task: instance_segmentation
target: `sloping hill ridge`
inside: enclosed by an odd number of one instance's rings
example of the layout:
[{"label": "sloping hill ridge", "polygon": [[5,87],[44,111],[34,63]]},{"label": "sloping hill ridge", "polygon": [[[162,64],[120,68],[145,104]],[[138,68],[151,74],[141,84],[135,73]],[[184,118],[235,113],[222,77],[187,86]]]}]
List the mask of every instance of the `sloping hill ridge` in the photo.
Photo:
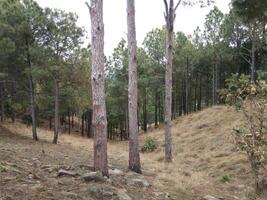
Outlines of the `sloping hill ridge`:
[{"label": "sloping hill ridge", "polygon": [[[155,152],[141,154],[141,158],[143,170],[143,176],[151,185],[149,189],[127,187],[125,183],[125,179],[117,178],[114,187],[127,192],[136,199],[161,199],[155,194],[159,191],[169,192],[174,200],[194,200],[206,195],[211,195],[217,197],[221,197],[227,200],[247,200],[249,195],[253,192],[253,180],[248,161],[245,154],[236,150],[234,143],[232,133],[233,128],[243,123],[242,115],[231,108],[220,106],[216,106],[204,110],[200,112],[181,117],[173,122],[173,162],[168,164],[164,163],[164,131],[162,127],[151,131],[140,136],[140,144],[142,145],[147,137],[152,137],[157,141],[158,147]],[[14,196],[16,191],[19,195],[29,197],[28,199],[56,199],[59,197],[62,199],[87,199],[80,193],[82,188],[87,186],[77,178],[67,179],[60,179],[46,172],[44,173],[35,168],[38,179],[38,185],[35,187],[33,179],[25,183],[25,176],[29,176],[29,171],[33,166],[35,162],[38,165],[55,165],[68,166],[77,171],[77,167],[92,163],[92,141],[73,135],[60,134],[60,145],[52,145],[52,132],[45,130],[38,129],[40,141],[39,143],[31,141],[31,130],[24,125],[19,123],[13,124],[9,123],[1,124],[0,141],[0,156],[2,164],[8,164],[17,172],[8,174],[0,173],[0,200],[3,194]],[[126,177],[131,175],[127,172],[128,154],[128,142],[115,142],[113,141],[108,143],[109,161],[113,167],[118,168],[124,171]],[[61,193],[65,191],[69,191],[82,195],[81,198],[65,198],[66,193]],[[29,187],[38,192],[29,194],[22,190],[14,190],[13,188],[29,188],[28,184],[34,184]],[[267,195],[263,194],[260,200],[267,200]]]},{"label": "sloping hill ridge", "polygon": [[[233,128],[241,125],[244,121],[242,114],[237,112],[231,108],[223,106],[216,106],[193,114],[179,118],[173,122],[173,127],[172,131],[173,137],[173,163],[169,164],[165,164],[163,160],[164,159],[163,144],[164,133],[162,129],[154,131],[142,137],[142,142],[147,137],[151,137],[156,139],[160,147],[155,153],[149,153],[143,157],[145,169],[154,170],[157,177],[155,180],[155,184],[167,191],[175,195],[175,199],[194,199],[199,196],[212,195],[216,197],[220,197],[231,200],[238,199],[247,200],[253,193],[254,183],[248,161],[245,153],[238,151],[234,143]],[[259,199],[267,199],[267,193],[265,193]]]}]

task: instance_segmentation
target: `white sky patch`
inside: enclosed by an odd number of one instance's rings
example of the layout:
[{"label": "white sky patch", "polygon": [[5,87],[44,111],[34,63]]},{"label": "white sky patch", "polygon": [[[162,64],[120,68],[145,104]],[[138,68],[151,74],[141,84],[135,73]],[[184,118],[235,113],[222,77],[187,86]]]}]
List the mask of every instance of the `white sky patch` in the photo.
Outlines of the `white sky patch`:
[{"label": "white sky patch", "polygon": [[[122,38],[126,38],[127,31],[126,10],[126,0],[104,0],[104,13],[105,35],[105,54],[109,56]],[[144,38],[148,32],[155,28],[161,28],[165,23],[163,14],[164,8],[163,0],[136,0],[136,21],[137,41],[139,46],[141,46]],[[200,8],[199,6],[189,7],[180,6],[178,9],[175,24],[174,31],[181,31],[188,35],[193,34],[193,32],[196,28],[198,25],[202,30],[206,15],[213,7]],[[85,0],[36,0],[40,6],[45,7],[56,8],[71,12],[75,12],[79,17],[77,25],[85,27],[87,38],[85,42],[89,44],[90,38],[90,18],[88,9],[85,4]],[[230,0],[217,0],[215,5],[224,13],[228,13]]]}]

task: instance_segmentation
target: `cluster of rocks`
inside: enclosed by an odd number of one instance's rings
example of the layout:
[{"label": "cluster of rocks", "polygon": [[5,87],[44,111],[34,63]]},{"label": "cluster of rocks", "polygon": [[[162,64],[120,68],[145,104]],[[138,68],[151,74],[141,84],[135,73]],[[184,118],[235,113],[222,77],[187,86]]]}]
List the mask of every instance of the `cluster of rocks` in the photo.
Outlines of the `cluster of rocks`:
[{"label": "cluster of rocks", "polygon": [[[58,169],[57,176],[58,177],[81,177],[82,180],[86,182],[95,183],[88,188],[83,192],[86,196],[90,196],[93,199],[103,199],[104,197],[109,199],[124,200],[132,200],[133,198],[128,194],[126,189],[119,189],[115,187],[112,186],[112,177],[116,177],[120,176],[124,178],[127,186],[130,187],[146,188],[150,187],[150,185],[148,181],[142,175],[132,174],[128,178],[126,175],[122,170],[114,168],[115,169],[109,169],[109,173],[111,177],[110,179],[104,176],[103,176],[101,172],[97,171],[88,172],[83,174],[72,170],[60,169],[56,168]],[[73,197],[77,196],[77,194],[68,192],[64,192],[63,196]],[[48,166],[49,171],[53,171],[55,170],[49,167]]]},{"label": "cluster of rocks", "polygon": [[[85,190],[84,193],[88,196],[92,197],[92,199],[100,199],[107,198],[119,200],[132,200],[133,198],[128,194],[126,189],[120,189],[113,187],[111,183],[111,179],[106,178],[108,177],[103,176],[101,172],[97,171],[88,172],[84,174],[81,174],[75,171],[62,169],[59,169],[57,175],[58,177],[65,176],[75,177],[80,176],[85,182],[89,182],[100,183],[100,184],[93,185]],[[150,185],[149,182],[141,175],[130,173],[130,176],[126,176],[126,175],[122,170],[118,169],[109,169],[109,173],[111,177],[117,176],[121,176],[125,178],[126,185],[129,187],[143,188],[145,189],[151,186]],[[158,192],[157,197],[160,200],[165,199],[163,200],[172,199],[168,193]],[[205,196],[198,199],[199,200],[224,200],[224,198],[211,196],[210,194]],[[68,192],[64,192],[64,195],[71,197],[76,197],[78,194]],[[105,182],[107,184],[101,184]]]}]

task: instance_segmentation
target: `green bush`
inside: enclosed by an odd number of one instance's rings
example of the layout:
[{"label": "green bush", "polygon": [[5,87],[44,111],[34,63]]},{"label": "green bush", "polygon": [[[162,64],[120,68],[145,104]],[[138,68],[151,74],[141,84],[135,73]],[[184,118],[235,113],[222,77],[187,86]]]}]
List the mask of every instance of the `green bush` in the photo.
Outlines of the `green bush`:
[{"label": "green bush", "polygon": [[5,172],[6,172],[6,168],[2,165],[1,164],[0,162],[0,173]]},{"label": "green bush", "polygon": [[151,138],[147,138],[145,141],[145,142],[141,149],[141,152],[145,153],[152,152],[157,149],[157,144],[155,140],[156,139]]},{"label": "green bush", "polygon": [[234,74],[230,79],[227,80],[226,87],[225,89],[221,91],[221,95],[227,105],[228,104],[234,106],[238,110],[242,112],[246,121],[238,127],[234,128],[234,132],[235,142],[239,149],[247,153],[248,159],[250,163],[252,171],[254,175],[256,193],[260,193],[260,177],[261,171],[265,171],[265,161],[267,158],[267,140],[266,136],[267,128],[267,85],[266,81],[262,80],[258,80],[254,82],[250,80],[248,76],[243,75],[239,76]]},{"label": "green bush", "polygon": [[228,175],[224,175],[224,177],[223,175],[220,181],[223,183],[229,182],[230,181],[230,177]]}]

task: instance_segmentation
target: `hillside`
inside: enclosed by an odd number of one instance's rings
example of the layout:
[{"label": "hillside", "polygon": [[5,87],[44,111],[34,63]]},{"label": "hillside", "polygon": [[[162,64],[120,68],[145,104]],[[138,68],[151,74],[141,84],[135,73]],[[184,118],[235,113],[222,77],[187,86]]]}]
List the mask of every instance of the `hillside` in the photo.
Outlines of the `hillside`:
[{"label": "hillside", "polygon": [[[113,194],[118,194],[122,200],[127,195],[133,199],[162,199],[162,192],[166,192],[171,194],[172,199],[190,200],[209,195],[231,200],[235,199],[246,200],[248,195],[253,189],[253,181],[246,155],[236,150],[231,133],[232,128],[243,122],[241,116],[230,108],[218,106],[196,113],[182,117],[173,122],[173,148],[174,162],[166,165],[163,160],[164,156],[163,147],[163,129],[151,130],[148,134],[141,134],[140,141],[141,145],[147,137],[155,138],[160,147],[153,153],[141,154],[143,172],[142,176],[127,171],[128,155],[128,147],[127,142],[109,142],[108,146],[110,169],[118,169],[124,173],[111,175],[111,180],[101,184],[93,182],[86,183],[79,176],[71,177],[66,176],[58,177],[58,169],[71,170],[83,174],[89,171],[92,164],[92,150],[93,144],[91,140],[72,135],[62,134],[58,145],[51,145],[52,133],[46,130],[38,130],[41,139],[38,143],[31,140],[31,129],[20,123],[5,123],[0,125],[0,199],[71,199],[112,199]],[[127,182],[133,179],[147,180],[151,186],[148,187],[143,185],[133,186]],[[262,200],[267,199],[263,194]],[[101,196],[95,196],[98,192]]]}]

